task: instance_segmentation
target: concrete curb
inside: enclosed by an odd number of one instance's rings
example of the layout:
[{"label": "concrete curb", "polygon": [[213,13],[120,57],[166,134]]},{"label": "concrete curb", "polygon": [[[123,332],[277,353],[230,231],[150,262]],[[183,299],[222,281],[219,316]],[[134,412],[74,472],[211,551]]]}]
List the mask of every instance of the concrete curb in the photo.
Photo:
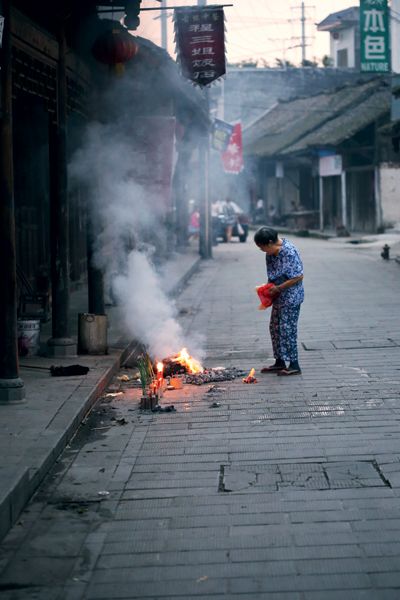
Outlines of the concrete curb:
[{"label": "concrete curb", "polygon": [[[329,234],[315,230],[303,230],[307,232],[306,234],[301,230],[297,230],[285,227],[275,226],[274,227],[278,232],[280,234],[287,234],[299,237],[307,237],[326,240],[337,237],[336,235]],[[256,231],[259,227],[251,224],[249,228],[252,231]]]},{"label": "concrete curb", "polygon": [[15,468],[9,467],[2,467],[2,480],[6,482],[6,487],[0,491],[0,540],[4,537],[13,524],[15,523],[29,498],[29,472],[26,467],[23,471],[15,472]]},{"label": "concrete curb", "polygon": [[105,368],[100,378],[83,399],[79,394],[79,387],[57,415],[59,423],[51,432],[51,439],[47,438],[47,446],[40,448],[34,458],[35,466],[18,472],[10,468],[1,468],[2,474],[2,479],[6,484],[0,495],[0,541],[16,522],[23,509],[56,461],[58,457],[72,439],[84,417],[94,404],[112,379],[130,350],[131,343],[125,350],[121,351],[110,366]]},{"label": "concrete curb", "polygon": [[[132,340],[123,350],[113,350],[117,353],[111,365],[105,367],[99,379],[91,386],[89,382],[82,379],[82,385],[77,388],[58,413],[54,416],[51,429],[46,437],[46,444],[35,452],[33,468],[25,468],[16,472],[15,468],[9,467],[0,467],[2,478],[6,483],[0,491],[0,542],[17,521],[23,509],[36,491],[58,458],[75,434],[83,419],[109,384],[115,374],[137,347],[137,341]],[[201,258],[197,258],[191,266],[172,287],[169,293],[170,296],[176,296],[180,290],[197,270],[201,262]],[[80,392],[82,386],[90,388],[83,398]]]},{"label": "concrete curb", "polygon": [[189,280],[192,276],[198,269],[202,261],[203,260],[199,257],[193,264],[191,268],[184,274],[182,276],[178,282],[170,289],[169,295],[173,297],[177,296],[181,289]]}]

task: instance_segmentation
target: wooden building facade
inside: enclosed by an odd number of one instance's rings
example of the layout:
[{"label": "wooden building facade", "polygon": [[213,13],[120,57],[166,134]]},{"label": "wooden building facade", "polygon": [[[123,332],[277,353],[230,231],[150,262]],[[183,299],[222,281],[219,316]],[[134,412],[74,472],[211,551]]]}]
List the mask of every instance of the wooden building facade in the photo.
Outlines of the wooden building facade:
[{"label": "wooden building facade", "polygon": [[[0,122],[1,159],[0,170],[0,277],[6,291],[0,298],[0,402],[21,401],[24,395],[24,386],[19,377],[17,345],[17,311],[21,309],[21,297],[26,290],[52,299],[52,337],[49,341],[49,350],[55,357],[76,353],[76,342],[70,337],[69,304],[71,287],[88,280],[88,311],[104,312],[102,282],[91,262],[90,237],[88,230],[88,208],[85,190],[74,187],[73,198],[68,183],[68,165],[70,158],[80,145],[86,125],[93,119],[113,120],[113,114],[93,110],[93,100],[106,93],[112,81],[108,67],[96,62],[92,54],[93,43],[102,32],[122,27],[118,21],[99,18],[98,3],[93,1],[63,0],[56,3],[50,0],[0,0],[0,12],[5,18],[1,64],[1,94],[2,110]],[[132,111],[132,117],[169,116],[176,120],[181,131],[177,145],[177,164],[182,173],[197,144],[197,133],[208,128],[208,117],[200,96],[180,77],[176,65],[165,52],[143,38],[135,38],[142,47],[141,56],[128,74],[132,79],[132,96],[126,104],[115,109]],[[179,194],[183,186],[182,177],[176,177],[176,195],[177,212],[176,225],[183,233],[186,207]],[[140,9],[140,2],[127,0],[120,3],[120,9],[136,23],[136,14]],[[141,114],[137,102],[146,87],[151,90],[157,80],[158,88],[153,90],[152,100]],[[145,79],[134,78],[141,73]],[[112,5],[107,0],[102,5]]]}]

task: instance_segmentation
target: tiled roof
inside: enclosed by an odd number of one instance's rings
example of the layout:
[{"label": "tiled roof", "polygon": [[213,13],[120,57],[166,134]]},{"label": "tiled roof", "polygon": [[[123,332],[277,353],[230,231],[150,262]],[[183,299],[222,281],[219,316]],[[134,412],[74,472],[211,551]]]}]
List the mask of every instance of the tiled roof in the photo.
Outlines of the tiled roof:
[{"label": "tiled roof", "polygon": [[368,82],[344,87],[335,91],[278,103],[274,107],[246,129],[243,136],[245,152],[252,155],[270,157],[296,152],[314,146],[334,145],[352,135],[390,109],[391,94],[388,86],[381,77]]},{"label": "tiled roof", "polygon": [[324,20],[317,24],[317,29],[320,31],[330,31],[335,29],[339,29],[347,25],[358,23],[359,19],[359,7],[354,6],[334,13],[329,14]]},{"label": "tiled roof", "polygon": [[390,91],[386,89],[382,89],[369,96],[350,110],[347,110],[335,118],[332,119],[320,127],[315,131],[307,135],[296,143],[284,150],[283,154],[291,154],[305,151],[313,147],[330,146],[336,146],[355,135],[359,131],[366,127],[385,114],[390,110]]}]

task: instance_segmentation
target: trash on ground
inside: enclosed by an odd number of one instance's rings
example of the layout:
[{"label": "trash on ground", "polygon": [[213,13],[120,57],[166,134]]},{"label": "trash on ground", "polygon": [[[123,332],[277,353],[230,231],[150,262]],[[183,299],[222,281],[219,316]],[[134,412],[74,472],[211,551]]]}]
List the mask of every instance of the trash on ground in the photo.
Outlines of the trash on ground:
[{"label": "trash on ground", "polygon": [[124,417],[118,418],[113,417],[112,416],[111,421],[113,421],[113,424],[124,425],[128,424],[128,422]]},{"label": "trash on ground", "polygon": [[234,380],[238,377],[245,375],[245,371],[242,370],[235,367],[225,368],[218,367],[216,368],[205,369],[203,373],[190,374],[186,374],[185,378],[185,382],[189,384],[198,385],[202,385],[208,383],[218,382],[225,381],[230,381]]},{"label": "trash on ground", "polygon": [[175,409],[174,405],[170,405],[164,406],[156,405],[155,407],[151,409],[153,413],[154,412],[160,413],[169,412],[176,412],[176,407]]},{"label": "trash on ground", "polygon": [[126,374],[125,374],[121,376],[118,376],[117,378],[118,380],[124,382],[128,382],[132,379]]},{"label": "trash on ground", "polygon": [[70,376],[85,375],[90,371],[89,367],[84,366],[77,364],[73,365],[65,366],[56,366],[52,365],[50,368],[50,372],[52,376]]},{"label": "trash on ground", "polygon": [[103,397],[108,398],[113,398],[121,396],[125,395],[124,394],[123,392],[111,392],[109,393],[108,393]]},{"label": "trash on ground", "polygon": [[100,491],[99,490],[98,495],[102,497],[106,497],[110,495],[110,492],[106,491]]},{"label": "trash on ground", "polygon": [[212,385],[207,391],[206,393],[209,394],[213,395],[214,394],[225,392],[227,388],[223,387],[220,387],[216,385]]}]

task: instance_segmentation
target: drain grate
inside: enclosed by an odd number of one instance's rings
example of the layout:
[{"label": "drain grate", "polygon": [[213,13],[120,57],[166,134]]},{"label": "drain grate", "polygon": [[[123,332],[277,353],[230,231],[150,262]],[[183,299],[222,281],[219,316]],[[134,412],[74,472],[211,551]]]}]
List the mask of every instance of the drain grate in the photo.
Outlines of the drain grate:
[{"label": "drain grate", "polygon": [[245,491],[259,492],[264,491],[278,491],[285,488],[319,490],[354,488],[391,487],[390,483],[382,474],[379,467],[375,461],[358,461],[354,462],[308,463],[258,464],[234,466],[220,465],[218,491],[222,493],[231,493]]}]

